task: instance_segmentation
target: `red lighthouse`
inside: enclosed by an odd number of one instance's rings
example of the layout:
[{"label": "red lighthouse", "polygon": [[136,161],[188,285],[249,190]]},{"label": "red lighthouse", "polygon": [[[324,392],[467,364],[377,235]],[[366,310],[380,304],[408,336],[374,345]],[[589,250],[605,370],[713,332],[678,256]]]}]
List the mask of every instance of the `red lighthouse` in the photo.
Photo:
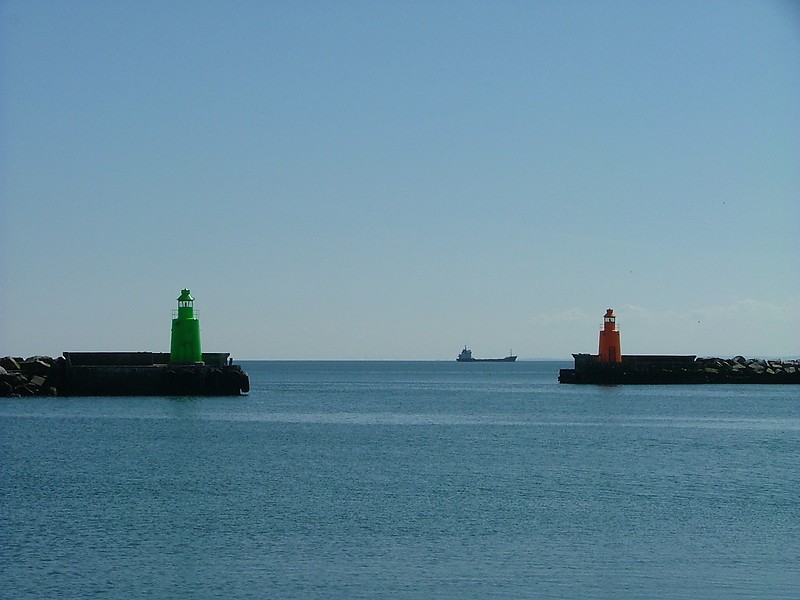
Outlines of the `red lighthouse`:
[{"label": "red lighthouse", "polygon": [[599,353],[598,358],[599,362],[612,363],[620,363],[622,360],[621,356],[620,333],[616,328],[615,321],[616,318],[614,314],[613,309],[609,308],[604,315],[604,324],[599,336]]}]

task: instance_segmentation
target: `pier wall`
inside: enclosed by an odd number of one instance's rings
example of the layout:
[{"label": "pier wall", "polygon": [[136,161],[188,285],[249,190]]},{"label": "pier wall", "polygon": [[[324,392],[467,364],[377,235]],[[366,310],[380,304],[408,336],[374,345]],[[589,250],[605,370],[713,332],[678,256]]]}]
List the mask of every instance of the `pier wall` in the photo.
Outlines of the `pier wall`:
[{"label": "pier wall", "polygon": [[787,360],[747,359],[741,356],[730,359],[716,358],[698,358],[693,355],[623,355],[620,363],[605,363],[599,361],[597,355],[573,354],[575,365],[573,369],[562,369],[559,373],[559,382],[570,384],[727,384],[800,384],[800,360]]},{"label": "pier wall", "polygon": [[184,365],[169,364],[169,353],[133,352],[117,352],[85,353],[65,352],[63,358],[33,357],[26,359],[7,357],[0,359],[0,396],[134,396],[157,395],[180,396],[223,396],[238,395],[249,392],[249,378],[239,365],[232,364],[228,353],[203,353],[203,363]]}]

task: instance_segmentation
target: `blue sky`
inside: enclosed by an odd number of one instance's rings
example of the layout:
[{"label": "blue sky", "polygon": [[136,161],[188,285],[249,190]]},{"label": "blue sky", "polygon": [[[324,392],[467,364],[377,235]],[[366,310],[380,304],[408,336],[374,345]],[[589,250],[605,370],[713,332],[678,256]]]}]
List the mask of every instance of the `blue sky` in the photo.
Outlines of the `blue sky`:
[{"label": "blue sky", "polygon": [[465,343],[480,357],[514,353],[527,358],[569,358],[571,352],[595,352],[604,309],[616,309],[624,353],[695,353],[701,355],[800,356],[800,9],[795,2],[737,0],[694,2],[454,2],[225,2],[5,1],[0,6],[0,355],[60,354],[64,350],[167,350],[172,309],[182,287],[191,287],[200,315],[205,351],[229,351],[241,359],[453,359]]}]

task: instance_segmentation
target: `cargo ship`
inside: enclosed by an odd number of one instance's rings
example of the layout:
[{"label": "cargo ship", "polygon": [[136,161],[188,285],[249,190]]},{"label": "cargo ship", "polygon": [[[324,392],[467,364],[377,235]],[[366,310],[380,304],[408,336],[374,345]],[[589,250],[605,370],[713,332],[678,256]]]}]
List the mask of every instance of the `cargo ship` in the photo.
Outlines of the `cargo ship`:
[{"label": "cargo ship", "polygon": [[507,356],[502,358],[492,358],[484,359],[474,358],[472,355],[472,351],[465,346],[456,359],[459,362],[512,362],[516,361],[517,357],[511,353]]}]

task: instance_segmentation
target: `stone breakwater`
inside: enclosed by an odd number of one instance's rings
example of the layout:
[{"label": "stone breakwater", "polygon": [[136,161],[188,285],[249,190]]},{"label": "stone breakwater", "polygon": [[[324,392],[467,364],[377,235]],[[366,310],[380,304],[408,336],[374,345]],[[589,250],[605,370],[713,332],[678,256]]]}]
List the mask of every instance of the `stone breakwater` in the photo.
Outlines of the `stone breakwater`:
[{"label": "stone breakwater", "polygon": [[768,379],[774,377],[778,379],[796,379],[800,373],[800,360],[786,360],[747,359],[741,356],[730,359],[712,358],[701,358],[696,360],[696,369],[708,375],[714,375],[723,374],[733,378],[738,377]]},{"label": "stone breakwater", "polygon": [[169,354],[144,352],[128,353],[76,353],[65,352],[63,357],[34,356],[25,359],[7,356],[0,359],[0,397],[61,396],[135,396],[158,395],[181,396],[222,396],[237,395],[249,392],[249,376],[237,365],[232,364],[227,353],[203,354],[204,362],[178,365],[168,363]]},{"label": "stone breakwater", "polygon": [[63,388],[65,375],[65,362],[64,358],[55,359],[47,356],[37,356],[25,358],[7,356],[0,359],[0,397],[54,396],[58,395],[59,388]]},{"label": "stone breakwater", "polygon": [[771,360],[738,356],[730,359],[718,358],[697,358],[692,355],[673,356],[655,355],[651,356],[637,355],[623,355],[620,363],[600,363],[596,355],[574,354],[575,369],[562,369],[559,374],[559,382],[581,384],[800,384],[800,360]]}]

